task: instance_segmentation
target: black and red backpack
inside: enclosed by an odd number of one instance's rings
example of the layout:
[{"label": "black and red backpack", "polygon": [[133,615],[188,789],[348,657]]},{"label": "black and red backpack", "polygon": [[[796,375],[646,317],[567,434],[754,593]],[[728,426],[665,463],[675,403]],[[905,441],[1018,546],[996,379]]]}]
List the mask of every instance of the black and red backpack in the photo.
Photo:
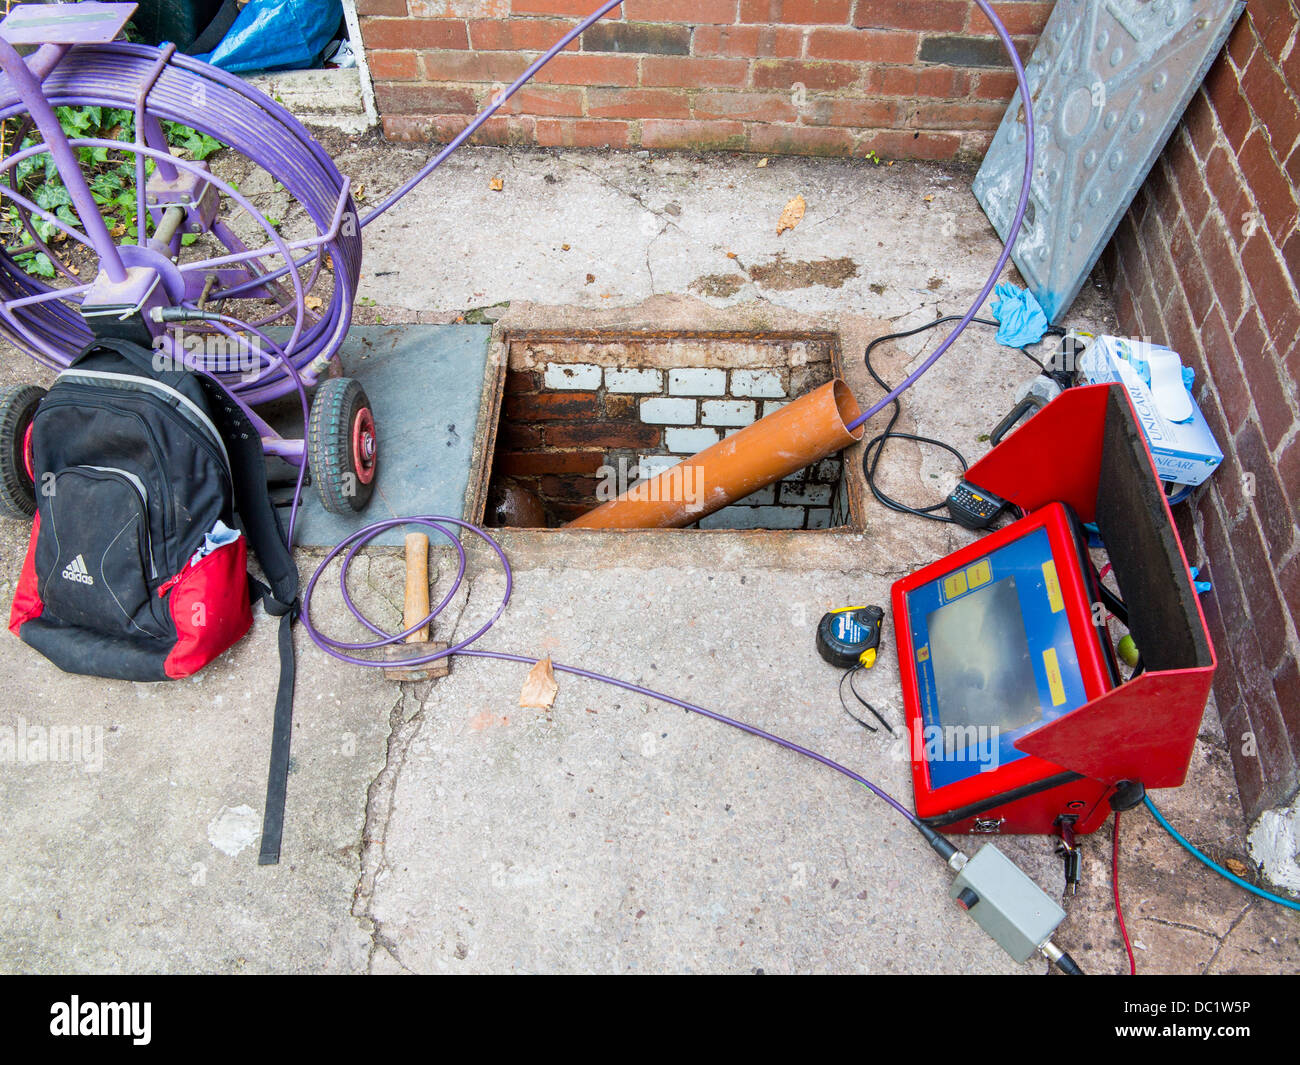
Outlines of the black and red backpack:
[{"label": "black and red backpack", "polygon": [[[239,406],[210,377],[184,369],[161,368],[154,352],[125,340],[99,339],[86,348],[58,378],[34,410],[24,450],[37,501],[31,539],[11,609],[10,630],[66,672],[137,681],[160,681],[190,676],[242,638],[252,624],[251,604],[260,598],[269,613],[281,616],[281,677],[262,853],[263,864],[277,860],[282,817],[294,672],[290,628],[296,609],[298,577],[279,518],[269,498],[260,436]],[[271,586],[252,580],[247,570],[250,543]]]}]

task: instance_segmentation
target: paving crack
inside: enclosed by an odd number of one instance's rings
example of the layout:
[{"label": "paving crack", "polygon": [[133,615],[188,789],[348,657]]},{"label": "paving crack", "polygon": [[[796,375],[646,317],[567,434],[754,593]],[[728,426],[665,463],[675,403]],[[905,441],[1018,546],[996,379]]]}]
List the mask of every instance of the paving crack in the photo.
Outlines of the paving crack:
[{"label": "paving crack", "polygon": [[[353,897],[351,913],[368,928],[370,943],[366,970],[373,971],[376,957],[382,949],[404,971],[411,971],[403,961],[396,940],[386,932],[382,922],[373,912],[376,884],[386,873],[391,872],[386,853],[387,834],[394,810],[396,789],[412,742],[423,726],[424,715],[435,681],[404,683],[388,713],[389,731],[384,764],[367,789],[366,810],[360,849],[359,874]],[[468,603],[472,583],[466,578],[448,608],[455,612],[446,631],[451,642]],[[438,565],[440,574],[444,567],[441,558]]]},{"label": "paving crack", "polygon": [[[352,914],[367,925],[371,942],[367,960],[367,970],[373,971],[375,956],[382,948],[405,970],[396,945],[372,910],[376,882],[388,869],[385,847],[386,835],[393,810],[395,789],[411,742],[423,724],[423,698],[427,698],[430,682],[421,685],[404,684],[388,714],[390,728],[384,765],[367,789],[366,812],[361,841],[359,878],[353,894]],[[424,697],[418,692],[424,688]]]},{"label": "paving crack", "polygon": [[1201,970],[1201,975],[1208,974],[1228,940],[1241,922],[1254,906],[1254,899],[1247,901],[1222,937],[1216,937],[1218,941],[1214,951]]},{"label": "paving crack", "polygon": [[1194,932],[1218,941],[1219,937],[1212,931],[1187,923],[1151,916],[1142,915],[1137,919],[1185,931]]}]

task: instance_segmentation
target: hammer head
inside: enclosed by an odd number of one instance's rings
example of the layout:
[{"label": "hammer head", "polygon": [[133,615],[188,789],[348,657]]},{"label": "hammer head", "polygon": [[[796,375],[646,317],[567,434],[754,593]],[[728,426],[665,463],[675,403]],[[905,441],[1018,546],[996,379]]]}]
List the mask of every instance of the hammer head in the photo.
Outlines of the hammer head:
[{"label": "hammer head", "polygon": [[428,680],[450,675],[450,657],[415,665],[402,665],[404,661],[421,658],[446,649],[447,643],[435,641],[419,641],[412,643],[389,644],[381,648],[382,658],[385,664],[383,672],[387,679],[400,682],[411,682]]}]

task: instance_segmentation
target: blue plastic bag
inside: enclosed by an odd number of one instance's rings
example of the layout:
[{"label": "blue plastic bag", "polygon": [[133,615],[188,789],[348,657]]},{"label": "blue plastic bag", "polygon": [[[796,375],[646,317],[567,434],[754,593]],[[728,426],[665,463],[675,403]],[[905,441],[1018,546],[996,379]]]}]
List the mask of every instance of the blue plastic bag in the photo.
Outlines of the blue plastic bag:
[{"label": "blue plastic bag", "polygon": [[223,39],[211,53],[194,57],[234,73],[312,68],[319,65],[319,58],[333,38],[343,16],[341,0],[249,0]]},{"label": "blue plastic bag", "polygon": [[998,343],[1018,348],[1037,343],[1045,335],[1048,325],[1047,318],[1033,293],[1006,282],[996,285],[994,293],[998,298],[992,305],[992,313],[1000,324],[996,336]]}]

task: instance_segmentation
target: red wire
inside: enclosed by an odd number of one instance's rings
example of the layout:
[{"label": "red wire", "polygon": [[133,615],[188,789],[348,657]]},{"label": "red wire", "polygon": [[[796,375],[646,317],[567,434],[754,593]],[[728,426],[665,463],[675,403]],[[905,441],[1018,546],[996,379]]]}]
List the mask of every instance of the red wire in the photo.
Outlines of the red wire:
[{"label": "red wire", "polygon": [[1120,873],[1119,856],[1120,834],[1120,812],[1115,811],[1112,844],[1112,876],[1113,894],[1117,919],[1128,959],[1130,975],[1136,975],[1136,963],[1126,926],[1120,896]]}]

